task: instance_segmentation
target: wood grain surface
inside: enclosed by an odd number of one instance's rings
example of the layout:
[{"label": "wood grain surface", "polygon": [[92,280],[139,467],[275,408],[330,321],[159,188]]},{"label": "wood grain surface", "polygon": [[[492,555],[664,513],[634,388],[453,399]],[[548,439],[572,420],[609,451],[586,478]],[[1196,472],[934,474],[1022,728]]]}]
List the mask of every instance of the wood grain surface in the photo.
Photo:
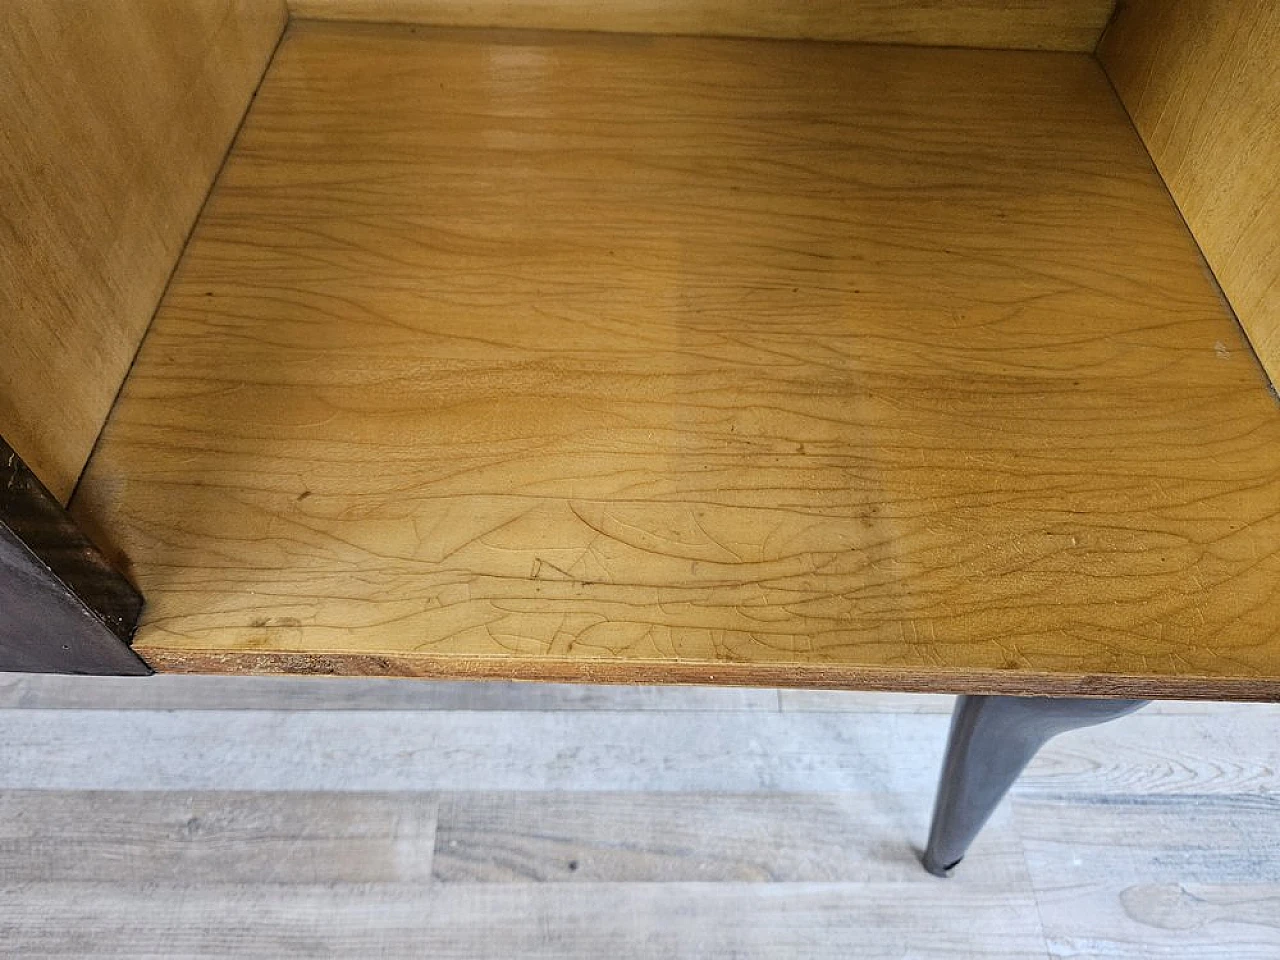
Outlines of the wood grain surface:
[{"label": "wood grain surface", "polygon": [[[55,794],[11,789],[0,793],[0,861],[6,878],[40,875],[42,882],[137,884],[147,886],[210,876],[225,884],[249,884],[266,879],[272,884],[421,882],[430,879],[436,832],[436,802],[430,795],[219,792],[142,792],[90,791]],[[50,820],[60,823],[56,832],[47,829]]]},{"label": "wood grain surface", "polygon": [[[145,684],[129,683],[122,678],[0,674],[0,708],[143,710],[201,709],[366,711],[488,709],[520,712],[555,709],[705,712],[709,711],[779,711],[778,691],[763,688],[699,686],[611,685],[460,681],[423,683],[403,678],[385,678],[186,675],[173,674],[153,676]],[[931,711],[949,713],[952,700],[944,696],[881,694],[882,701],[893,703],[928,699]],[[1212,703],[1194,702],[1183,706],[1212,710]]]},{"label": "wood grain surface", "polygon": [[[0,675],[9,698],[39,709],[0,710],[0,943],[20,958],[317,957],[575,958],[765,960],[780,958],[1039,958],[1273,960],[1280,952],[1280,741],[1274,705],[1198,703],[1200,718],[1144,712],[1052,741],[983,832],[956,878],[942,883],[920,869],[914,846],[924,839],[949,718],[943,713],[903,715],[884,694],[828,693],[848,710],[820,723],[733,704],[706,710],[713,688],[661,688],[667,710],[635,705],[631,689],[461,683],[444,685],[451,710],[402,714],[382,708],[387,688],[429,692],[435,684],[303,678],[156,677],[127,686],[191,691],[187,711],[166,700],[121,715],[61,707],[119,693],[124,680]],[[339,715],[316,709],[322,688],[346,692]],[[547,694],[532,713],[515,692]],[[582,708],[582,690],[597,694],[595,710]],[[897,766],[892,785],[870,773]],[[278,712],[258,708],[265,689]]]},{"label": "wood grain surface", "polygon": [[[436,880],[451,883],[813,882],[878,883],[904,880],[904,865],[915,865],[928,804],[903,803],[904,796],[862,792],[828,794],[628,793],[562,791],[550,793],[446,793],[440,800],[434,873]],[[982,864],[980,881],[1014,889],[1029,884],[1019,838],[1011,828],[1008,806],[1001,808],[969,856]]]},{"label": "wood grain surface", "polygon": [[[0,710],[0,729],[6,730],[5,764],[0,767],[0,789],[83,790],[148,790],[161,780],[172,790],[288,791],[355,790],[430,792],[447,791],[727,792],[742,793],[857,790],[890,797],[914,790],[928,796],[934,788],[945,737],[946,717],[871,715],[851,725],[843,715],[707,711],[694,716],[652,711],[573,712],[543,711],[310,711],[233,709],[196,711]],[[1221,784],[1237,787],[1258,777],[1243,770]],[[1134,781],[1160,776],[1147,762]],[[919,811],[920,835],[927,828],[928,802]],[[111,742],[105,746],[95,731],[111,730]],[[592,744],[581,742],[586,726],[594,731]],[[1115,762],[1133,759],[1129,750]],[[886,746],[869,748],[876,737]]]},{"label": "wood grain surface", "polygon": [[[859,885],[811,883],[780,884],[763,892],[760,884],[541,884],[519,885],[323,884],[241,888],[234,885],[196,885],[166,890],[166,910],[146,909],[155,897],[114,883],[38,884],[0,888],[0,935],[23,958],[110,957],[132,960],[235,957],[262,960],[312,957],[319,947],[334,957],[445,958],[452,960],[600,960],[662,960],[674,956],[696,956],[705,960],[749,960],[798,955],[810,960],[961,960],[979,955],[992,960],[1020,960],[1045,956],[1033,895],[961,884],[940,904],[935,886],[895,882]],[[1266,958],[1272,955],[1231,953],[1220,957]]]},{"label": "wood grain surface", "polygon": [[1275,385],[1280,383],[1280,5],[1271,0],[1126,0],[1103,39],[1097,53]]},{"label": "wood grain surface", "polygon": [[931,45],[1092,51],[1115,6],[1115,0],[859,0],[855,4],[840,0],[611,0],[607,4],[586,0],[289,0],[290,11],[297,17],[469,27],[491,27],[830,40]]},{"label": "wood grain surface", "polygon": [[130,0],[92,3],[81,0],[6,0],[0,7],[0,303],[3,313],[3,347],[0,351],[0,431],[61,501],[67,500],[95,441],[238,124],[285,23],[283,0]]},{"label": "wood grain surface", "polygon": [[158,669],[359,673],[1239,698],[1280,697],[1280,411],[1098,63],[1084,55],[694,39],[452,32],[303,23],[291,28],[189,247],[77,498],[76,512],[117,540],[151,602],[137,647]]}]

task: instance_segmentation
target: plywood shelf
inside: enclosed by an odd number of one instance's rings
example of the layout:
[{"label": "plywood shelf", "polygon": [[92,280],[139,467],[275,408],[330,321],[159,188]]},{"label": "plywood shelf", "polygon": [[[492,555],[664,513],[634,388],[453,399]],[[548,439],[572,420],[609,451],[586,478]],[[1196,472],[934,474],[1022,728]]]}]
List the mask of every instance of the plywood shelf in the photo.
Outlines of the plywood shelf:
[{"label": "plywood shelf", "polygon": [[151,605],[136,648],[160,669],[370,673],[1260,698],[1280,695],[1280,416],[1259,369],[1096,61],[1086,55],[724,40],[478,32],[294,23],[190,242],[73,505],[129,561]]}]

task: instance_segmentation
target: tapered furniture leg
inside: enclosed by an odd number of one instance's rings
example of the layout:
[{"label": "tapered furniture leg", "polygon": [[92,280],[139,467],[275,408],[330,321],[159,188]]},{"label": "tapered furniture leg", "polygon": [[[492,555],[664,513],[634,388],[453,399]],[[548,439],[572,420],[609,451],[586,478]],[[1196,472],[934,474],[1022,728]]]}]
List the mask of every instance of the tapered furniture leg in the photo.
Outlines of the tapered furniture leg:
[{"label": "tapered furniture leg", "polygon": [[1022,770],[1044,744],[1059,733],[1100,723],[1137,711],[1149,701],[995,696],[960,696],[955,707],[927,847],[922,861],[927,872],[944,877],[962,859],[971,843]]}]

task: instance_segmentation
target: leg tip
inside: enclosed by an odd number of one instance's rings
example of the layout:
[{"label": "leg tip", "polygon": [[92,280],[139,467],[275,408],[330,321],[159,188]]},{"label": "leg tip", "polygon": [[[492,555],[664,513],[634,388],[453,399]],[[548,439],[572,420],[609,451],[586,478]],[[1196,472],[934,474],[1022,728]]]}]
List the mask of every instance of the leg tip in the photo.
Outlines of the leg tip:
[{"label": "leg tip", "polygon": [[926,852],[921,858],[921,862],[925,870],[930,874],[936,877],[943,878],[948,878],[954,869],[962,860],[955,860],[949,864],[945,864],[939,861]]}]

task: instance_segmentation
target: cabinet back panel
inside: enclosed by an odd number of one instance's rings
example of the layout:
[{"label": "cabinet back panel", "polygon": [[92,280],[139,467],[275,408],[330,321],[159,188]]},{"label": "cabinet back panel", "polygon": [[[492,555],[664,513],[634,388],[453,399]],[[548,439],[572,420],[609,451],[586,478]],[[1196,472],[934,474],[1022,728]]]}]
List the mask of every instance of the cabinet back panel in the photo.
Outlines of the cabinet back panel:
[{"label": "cabinet back panel", "polygon": [[605,4],[594,0],[290,0],[290,10],[299,17],[478,27],[498,27],[831,40],[928,45],[1092,51],[1114,7],[1114,0],[614,0]]},{"label": "cabinet back panel", "polygon": [[5,347],[0,353],[0,431],[58,498],[67,499],[103,423],[195,217],[285,22],[282,0],[139,0],[92,4],[70,0],[10,0],[0,6],[0,169],[5,173],[0,198],[0,285]]}]

